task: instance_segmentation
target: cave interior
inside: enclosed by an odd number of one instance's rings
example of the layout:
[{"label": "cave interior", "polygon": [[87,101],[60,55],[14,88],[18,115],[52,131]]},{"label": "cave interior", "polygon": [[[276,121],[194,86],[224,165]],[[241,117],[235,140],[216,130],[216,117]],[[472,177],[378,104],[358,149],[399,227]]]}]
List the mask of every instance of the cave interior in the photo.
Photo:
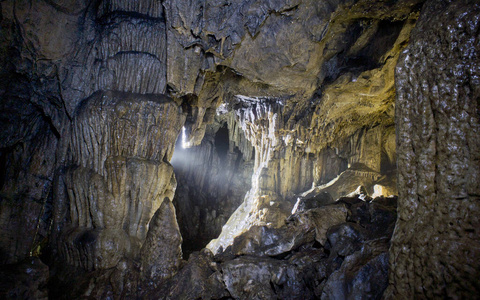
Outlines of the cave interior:
[{"label": "cave interior", "polygon": [[475,0],[206,0],[2,0],[0,4],[0,299],[477,299],[480,291],[480,3]]}]

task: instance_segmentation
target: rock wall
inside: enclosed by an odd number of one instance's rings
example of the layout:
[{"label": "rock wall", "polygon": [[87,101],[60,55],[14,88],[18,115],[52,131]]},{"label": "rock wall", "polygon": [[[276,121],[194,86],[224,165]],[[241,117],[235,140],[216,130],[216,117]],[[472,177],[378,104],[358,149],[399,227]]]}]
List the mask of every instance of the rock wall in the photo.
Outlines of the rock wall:
[{"label": "rock wall", "polygon": [[480,65],[479,28],[480,5],[473,1],[430,1],[423,11],[408,48],[403,52],[396,70],[397,102],[396,106],[398,161],[399,217],[393,238],[391,250],[389,298],[476,298],[480,288],[478,280],[479,272],[479,199],[480,175],[478,166],[480,157],[479,130],[479,75]]},{"label": "rock wall", "polygon": [[164,199],[173,200],[176,184],[172,166],[168,163],[173,153],[174,143],[185,120],[180,108],[169,98],[162,96],[127,94],[120,92],[99,92],[83,102],[73,119],[70,136],[66,143],[64,152],[67,156],[65,166],[60,172],[55,191],[54,224],[54,249],[58,249],[61,258],[70,264],[90,270],[115,267],[124,256],[136,257],[147,235],[150,221]]},{"label": "rock wall", "polygon": [[[244,107],[236,111],[238,121],[241,125],[246,137],[255,148],[255,164],[252,179],[252,187],[245,197],[244,201],[230,218],[219,237],[206,246],[215,253],[223,250],[231,244],[234,238],[251,227],[266,225],[276,227],[283,226],[285,218],[290,214],[296,199],[295,195],[326,192],[333,196],[332,201],[353,192],[360,186],[366,187],[369,194],[396,194],[395,173],[395,147],[392,142],[394,135],[393,127],[389,124],[389,119],[384,120],[387,124],[378,124],[371,128],[361,127],[350,136],[322,148],[310,148],[311,140],[315,137],[309,136],[305,127],[297,126],[296,130],[287,130],[281,122],[284,118],[284,101],[276,99],[258,99],[243,97],[239,100]],[[315,115],[305,116],[315,121]]]},{"label": "rock wall", "polygon": [[[166,30],[163,6],[160,1],[105,1],[1,1],[1,94],[2,98],[1,141],[1,227],[5,234],[0,243],[2,263],[15,263],[29,256],[40,256],[49,263],[53,297],[86,296],[102,298],[112,293],[136,293],[136,282],[160,281],[174,274],[181,260],[181,238],[172,201],[176,186],[171,160],[176,140],[186,119],[181,102],[166,95]],[[96,285],[88,282],[93,278],[98,278]],[[158,247],[162,248],[162,255],[158,256]]]},{"label": "rock wall", "polygon": [[0,200],[1,204],[0,215],[0,263],[16,263],[28,256],[38,252],[39,245],[45,246],[51,222],[51,207],[53,199],[52,187],[56,162],[55,156],[60,130],[60,119],[63,109],[62,102],[52,90],[58,90],[57,82],[54,77],[45,75],[53,69],[45,70],[41,61],[31,59],[31,52],[26,45],[20,46],[25,39],[21,35],[27,35],[30,30],[17,26],[13,19],[13,2],[1,2],[0,31],[0,139]]}]

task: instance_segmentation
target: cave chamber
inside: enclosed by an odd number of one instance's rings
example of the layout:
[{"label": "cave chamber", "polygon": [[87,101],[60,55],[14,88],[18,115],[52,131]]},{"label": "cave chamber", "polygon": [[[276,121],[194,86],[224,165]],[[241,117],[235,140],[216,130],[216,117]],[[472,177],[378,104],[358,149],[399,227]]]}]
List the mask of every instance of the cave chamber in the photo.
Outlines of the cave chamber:
[{"label": "cave chamber", "polygon": [[479,179],[480,59],[480,4],[473,0],[234,1],[122,0],[57,0],[41,1],[3,0],[0,9],[0,299],[428,299],[449,298],[475,299],[480,291]]}]

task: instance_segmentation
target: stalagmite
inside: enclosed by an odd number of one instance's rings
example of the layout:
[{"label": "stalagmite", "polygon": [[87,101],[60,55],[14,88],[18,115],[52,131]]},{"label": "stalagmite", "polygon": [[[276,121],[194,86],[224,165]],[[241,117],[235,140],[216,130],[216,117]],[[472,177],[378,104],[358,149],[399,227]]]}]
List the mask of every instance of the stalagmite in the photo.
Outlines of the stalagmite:
[{"label": "stalagmite", "polygon": [[145,240],[150,221],[165,197],[172,200],[176,186],[172,165],[167,162],[172,155],[175,141],[184,120],[181,110],[172,100],[164,96],[146,96],[116,92],[96,93],[84,102],[76,114],[72,123],[71,138],[64,147],[68,156],[66,164],[68,166],[60,177],[56,193],[66,197],[58,199],[63,205],[55,207],[55,226],[62,258],[70,264],[90,270],[114,267],[125,256],[136,257]]}]

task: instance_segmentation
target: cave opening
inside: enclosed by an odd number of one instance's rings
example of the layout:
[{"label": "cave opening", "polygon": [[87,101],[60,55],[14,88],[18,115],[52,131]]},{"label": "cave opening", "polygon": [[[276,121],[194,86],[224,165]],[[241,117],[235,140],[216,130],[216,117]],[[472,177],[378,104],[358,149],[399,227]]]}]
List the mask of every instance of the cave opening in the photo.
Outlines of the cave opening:
[{"label": "cave opening", "polygon": [[184,128],[177,139],[171,163],[174,168],[177,186],[173,202],[176,210],[177,220],[183,240],[182,245],[183,254],[185,259],[189,257],[190,253],[203,249],[212,239],[217,238],[221,231],[223,226],[231,215],[240,205],[251,185],[251,178],[253,171],[253,160],[243,154],[237,144],[230,148],[230,144],[236,142],[230,139],[229,125],[219,116],[213,123],[207,126],[204,138],[199,145],[191,146],[186,144],[187,136]]},{"label": "cave opening", "polygon": [[215,135],[215,139],[214,142],[215,148],[220,159],[223,161],[226,159],[229,149],[229,134],[227,124],[224,124],[217,132]]}]

